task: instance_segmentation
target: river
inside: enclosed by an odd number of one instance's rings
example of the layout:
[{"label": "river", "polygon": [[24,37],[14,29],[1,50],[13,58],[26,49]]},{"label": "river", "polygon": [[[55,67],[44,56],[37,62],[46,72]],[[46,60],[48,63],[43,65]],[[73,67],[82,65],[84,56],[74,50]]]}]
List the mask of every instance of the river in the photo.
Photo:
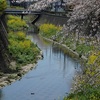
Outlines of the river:
[{"label": "river", "polygon": [[38,35],[34,34],[32,34],[32,41],[37,44],[39,48],[43,51],[43,56],[45,57],[41,60],[39,60],[35,68],[30,71],[22,77],[22,79],[16,81],[12,83],[12,84],[5,87],[1,89],[0,90],[0,100],[63,100],[63,97],[66,96],[67,96],[71,89],[73,81],[73,78],[77,72],[80,73],[81,71],[80,64],[76,61],[65,54],[64,53],[59,47],[52,44],[53,43],[48,43],[44,41]]}]

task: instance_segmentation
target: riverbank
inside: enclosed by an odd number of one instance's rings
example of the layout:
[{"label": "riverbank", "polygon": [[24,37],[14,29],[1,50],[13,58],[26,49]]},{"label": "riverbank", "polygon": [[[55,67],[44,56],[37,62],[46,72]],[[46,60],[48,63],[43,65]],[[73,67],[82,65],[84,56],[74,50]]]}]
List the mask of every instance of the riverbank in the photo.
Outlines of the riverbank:
[{"label": "riverbank", "polygon": [[[100,53],[98,52],[97,54],[89,56],[89,58],[84,57],[86,56],[82,56],[80,57],[78,53],[74,51],[65,45],[57,42],[51,39],[50,39],[43,37],[44,40],[49,41],[54,43],[52,44],[58,45],[65,48],[68,55],[79,60],[79,61],[81,60],[83,64],[87,65],[83,68],[81,69],[84,69],[82,73],[77,75],[76,74],[74,78],[73,78],[74,80],[73,85],[71,89],[71,91],[68,96],[69,97],[65,97],[64,100],[70,100],[70,99],[74,100],[74,98],[78,98],[78,100],[82,99],[83,100],[83,98],[94,98],[91,100],[99,100],[99,96],[100,90],[99,92],[100,86],[99,88],[100,81],[99,81],[100,79],[99,78],[100,74],[99,76],[100,64]],[[84,95],[82,94],[86,93],[86,97],[84,97]],[[91,62],[93,64],[88,64]],[[91,95],[90,92],[87,91],[91,91]],[[92,58],[92,62],[91,60]],[[92,84],[92,88],[91,86]]]},{"label": "riverbank", "polygon": [[[74,60],[66,54],[60,49],[58,45],[54,46],[53,47],[52,42],[46,41],[37,34],[28,34],[33,37],[32,40],[33,42],[37,44],[38,47],[42,50],[43,54],[43,60],[39,60],[37,65],[36,68],[30,71],[23,76],[19,82],[19,80],[11,84],[12,85],[7,86],[2,89],[1,88],[2,94],[4,94],[2,98],[5,100],[12,99],[16,99],[21,100],[21,99],[25,100],[30,99],[34,96],[34,99],[37,100],[51,100],[58,99],[58,98],[62,100],[65,95],[70,92],[70,88],[72,87],[73,78],[78,70],[79,73],[80,71],[80,64]],[[8,91],[10,90],[9,94],[8,94]],[[34,93],[34,95],[32,94],[31,96],[31,93]],[[10,97],[9,95],[13,95]],[[20,92],[17,92],[18,91]]]},{"label": "riverbank", "polygon": [[21,67],[20,71],[13,73],[7,74],[9,73],[4,74],[6,73],[0,73],[1,74],[0,77],[0,89],[4,87],[5,86],[9,85],[13,82],[19,79],[26,73],[30,70],[36,67],[36,66],[35,62],[34,64],[29,64],[25,66]]},{"label": "riverbank", "polygon": [[[89,92],[87,91],[91,91],[92,95],[93,93],[93,98],[92,100],[94,100],[95,97],[96,99],[97,100],[98,100],[99,96],[98,94],[100,93],[99,88],[100,81],[99,77],[100,77],[99,73],[100,67],[100,49],[99,51],[100,44],[98,43],[96,38],[92,36],[91,37],[80,35],[73,33],[66,33],[66,30],[63,29],[63,27],[61,31],[54,32],[56,33],[51,36],[52,35],[47,33],[53,30],[52,27],[50,30],[46,31],[41,28],[41,27],[45,28],[44,24],[43,26],[42,24],[40,27],[40,35],[41,35],[47,40],[51,41],[55,44],[60,45],[62,45],[62,47],[66,48],[66,53],[72,57],[73,58],[78,59],[83,61],[81,62],[85,65],[81,74],[82,75],[75,76],[74,78],[74,82],[73,86],[71,90],[71,92],[68,97],[69,98],[65,97],[64,100],[70,100],[70,99],[74,100],[74,98],[78,98],[78,100],[83,100],[84,97],[87,100],[87,98],[92,98]],[[86,97],[83,96],[86,95]]]},{"label": "riverbank", "polygon": [[48,41],[53,42],[53,44],[56,44],[66,49],[66,52],[67,54],[75,59],[76,58],[84,61],[85,62],[89,59],[83,55],[81,55],[81,58],[79,54],[79,53],[76,52],[71,49],[64,44],[57,42],[51,39],[49,39],[45,37],[42,38]]},{"label": "riverbank", "polygon": [[[24,75],[31,70],[35,68],[36,68],[37,64],[37,62],[32,64],[28,64],[26,65],[21,67],[18,72],[10,73],[0,73],[0,89],[4,87],[5,86],[12,84],[10,83],[17,81],[15,80],[20,80],[23,75]],[[38,58],[37,61],[40,59],[42,59],[42,52],[40,52],[40,55],[36,58]],[[13,63],[13,67],[15,63],[15,62],[10,62]]]},{"label": "riverbank", "polygon": [[[26,73],[30,70],[36,67],[36,64],[38,60],[42,58],[42,53],[39,48],[38,48],[36,44],[35,44],[27,37],[26,36],[25,30],[26,32],[27,30],[27,25],[25,21],[20,19],[18,16],[15,16],[10,15],[6,16],[7,18],[8,34],[8,39],[9,43],[8,48],[8,52],[11,58],[12,59],[8,62],[10,63],[7,70],[3,72],[4,71],[0,71],[0,88],[1,88],[19,79]],[[15,21],[17,20],[18,22]]]}]

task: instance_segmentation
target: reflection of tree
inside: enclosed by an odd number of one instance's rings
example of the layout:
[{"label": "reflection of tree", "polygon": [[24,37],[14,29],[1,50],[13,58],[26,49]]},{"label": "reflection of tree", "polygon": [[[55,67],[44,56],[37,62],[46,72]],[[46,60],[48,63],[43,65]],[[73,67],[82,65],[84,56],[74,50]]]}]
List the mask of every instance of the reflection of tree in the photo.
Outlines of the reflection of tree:
[{"label": "reflection of tree", "polygon": [[[60,47],[56,45],[52,45],[52,52],[58,56],[59,56],[59,59],[60,61],[59,60],[60,64],[61,64],[61,61],[63,61],[63,66],[61,65],[61,67],[63,67],[63,76],[65,76],[66,73],[66,67],[68,66],[66,64],[67,55],[64,52],[63,48]],[[64,55],[62,56],[62,55]],[[63,58],[62,58],[63,57]]]},{"label": "reflection of tree", "polygon": [[66,59],[67,55],[65,53],[64,56],[63,55],[64,59],[63,71],[63,76],[65,77],[66,70],[65,72],[65,70],[67,66],[66,65]]},{"label": "reflection of tree", "polygon": [[0,100],[2,100],[2,90],[0,88]]},{"label": "reflection of tree", "polygon": [[61,48],[55,45],[52,45],[52,49],[53,53],[57,53],[55,54],[61,53]]}]

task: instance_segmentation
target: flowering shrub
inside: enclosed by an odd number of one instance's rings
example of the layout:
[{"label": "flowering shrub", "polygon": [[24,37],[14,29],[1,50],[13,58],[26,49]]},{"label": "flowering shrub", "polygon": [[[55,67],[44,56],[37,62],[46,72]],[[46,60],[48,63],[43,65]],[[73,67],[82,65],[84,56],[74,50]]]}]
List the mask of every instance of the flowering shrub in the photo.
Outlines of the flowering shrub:
[{"label": "flowering shrub", "polygon": [[20,40],[24,40],[26,36],[25,33],[24,33],[20,31],[16,33],[17,35],[17,39]]},{"label": "flowering shrub", "polygon": [[[23,32],[17,32],[19,33],[14,34],[16,33],[11,34],[13,33],[9,34],[9,43],[10,43],[9,47],[9,51],[12,56],[17,62],[19,64],[25,64],[30,63],[34,61],[35,58],[36,60],[36,57],[39,53],[39,51],[35,45],[29,40],[25,38],[23,38],[25,35],[22,35]],[[20,35],[21,37],[19,40]],[[22,37],[22,40],[21,39]]]},{"label": "flowering shrub", "polygon": [[5,10],[7,6],[6,1],[7,0],[0,0],[0,14],[2,14],[3,10]]},{"label": "flowering shrub", "polygon": [[25,27],[27,27],[27,25],[25,21],[20,19],[19,17],[10,15],[8,17],[7,26],[8,24],[8,29],[12,31],[16,31],[21,30]]},{"label": "flowering shrub", "polygon": [[19,45],[24,49],[25,48],[30,48],[31,46],[31,41],[29,40],[25,40],[20,42],[19,41]]},{"label": "flowering shrub", "polygon": [[13,59],[14,60],[18,63],[17,64],[21,65],[25,65],[26,64],[35,62],[38,54],[39,54],[39,50],[34,43],[33,43],[27,38],[26,37],[25,33],[21,32],[23,31],[13,32],[15,29],[16,31],[22,29],[25,24],[26,27],[26,23],[19,18],[15,16],[9,15],[8,18],[8,25],[10,34],[9,32],[8,36],[9,44],[8,48],[11,55]]},{"label": "flowering shrub", "polygon": [[42,35],[50,38],[51,36],[56,34],[57,32],[61,30],[61,27],[58,27],[52,24],[44,24],[39,27],[40,31],[40,32]]},{"label": "flowering shrub", "polygon": [[89,55],[88,64],[94,64],[94,63],[98,56],[95,54],[92,54],[90,57]]}]

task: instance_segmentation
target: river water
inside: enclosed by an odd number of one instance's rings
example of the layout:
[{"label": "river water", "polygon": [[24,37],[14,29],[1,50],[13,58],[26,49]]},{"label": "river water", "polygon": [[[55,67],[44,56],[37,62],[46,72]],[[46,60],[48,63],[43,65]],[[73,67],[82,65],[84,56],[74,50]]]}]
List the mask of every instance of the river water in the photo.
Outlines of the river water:
[{"label": "river water", "polygon": [[77,72],[80,73],[81,71],[80,64],[76,61],[71,58],[65,54],[64,53],[59,47],[54,45],[51,43],[44,42],[38,35],[34,34],[31,36],[33,37],[32,40],[35,44],[36,43],[43,52],[43,54],[44,58],[41,60],[39,60],[35,68],[36,69],[34,69],[30,71],[22,77],[22,79],[12,83],[12,84],[7,86],[0,90],[0,100],[63,100],[63,97],[68,95],[67,94],[69,93],[72,86],[73,80],[73,78]]}]

